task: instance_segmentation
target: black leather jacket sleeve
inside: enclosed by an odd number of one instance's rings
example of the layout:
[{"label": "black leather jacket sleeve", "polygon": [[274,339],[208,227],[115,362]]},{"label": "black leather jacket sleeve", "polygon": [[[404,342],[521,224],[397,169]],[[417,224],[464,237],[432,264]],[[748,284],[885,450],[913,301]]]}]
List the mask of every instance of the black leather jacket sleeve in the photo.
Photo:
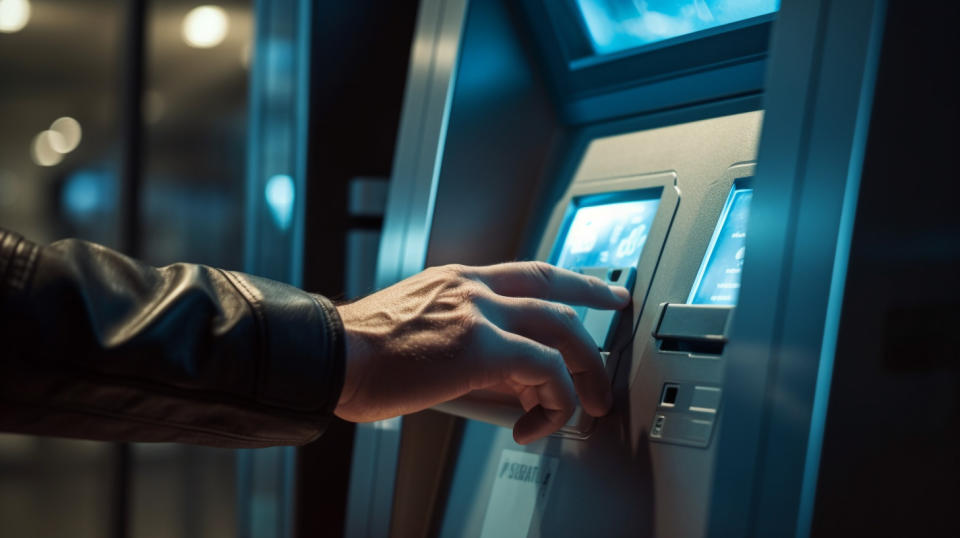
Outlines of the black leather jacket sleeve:
[{"label": "black leather jacket sleeve", "polygon": [[170,441],[228,447],[254,447],[304,444],[319,436],[333,413],[343,384],[345,353],[343,328],[335,307],[326,299],[274,281],[200,265],[178,264],[160,268],[149,267],[99,245],[68,239],[42,247],[0,228],[0,431],[122,441]]}]

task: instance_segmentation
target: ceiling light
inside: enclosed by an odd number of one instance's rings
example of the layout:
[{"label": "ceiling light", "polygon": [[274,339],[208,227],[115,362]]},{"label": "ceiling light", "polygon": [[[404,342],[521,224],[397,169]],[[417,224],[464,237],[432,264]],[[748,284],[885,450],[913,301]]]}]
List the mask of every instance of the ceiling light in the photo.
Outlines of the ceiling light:
[{"label": "ceiling light", "polygon": [[0,33],[14,33],[23,29],[29,21],[31,14],[31,5],[29,0],[0,0]]},{"label": "ceiling light", "polygon": [[209,48],[214,47],[222,43],[227,34],[229,25],[226,12],[218,6],[209,5],[196,7],[189,12],[184,19],[182,27],[183,40],[190,46],[197,48]]}]

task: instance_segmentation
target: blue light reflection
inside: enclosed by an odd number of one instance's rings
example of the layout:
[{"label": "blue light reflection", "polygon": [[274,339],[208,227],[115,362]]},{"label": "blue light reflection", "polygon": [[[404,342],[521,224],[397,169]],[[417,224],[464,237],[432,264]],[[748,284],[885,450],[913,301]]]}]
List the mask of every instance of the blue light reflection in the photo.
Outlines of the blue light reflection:
[{"label": "blue light reflection", "polygon": [[295,192],[293,179],[288,175],[274,175],[267,182],[265,188],[265,197],[272,216],[278,227],[285,230],[289,228],[292,218],[295,199]]},{"label": "blue light reflection", "polygon": [[61,203],[65,213],[71,218],[81,220],[111,209],[115,205],[116,192],[115,179],[111,174],[95,170],[80,170],[71,174],[65,181],[61,195]]},{"label": "blue light reflection", "polygon": [[606,54],[644,45],[776,12],[779,6],[779,0],[576,0],[596,53]]}]

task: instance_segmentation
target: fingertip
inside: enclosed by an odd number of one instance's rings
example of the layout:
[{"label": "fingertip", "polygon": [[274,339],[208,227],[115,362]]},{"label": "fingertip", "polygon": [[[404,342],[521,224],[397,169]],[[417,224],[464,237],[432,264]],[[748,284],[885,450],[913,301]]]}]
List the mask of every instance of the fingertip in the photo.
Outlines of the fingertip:
[{"label": "fingertip", "polygon": [[607,415],[612,408],[613,398],[608,377],[605,375],[595,375],[584,372],[573,376],[574,381],[581,405],[584,411],[591,416],[599,418]]},{"label": "fingertip", "polygon": [[[515,424],[513,430],[513,438],[518,444],[525,445],[545,437],[557,431],[566,421],[566,419],[558,423],[550,420],[551,416],[556,419],[556,411],[547,412],[542,406],[538,405],[519,418]],[[572,410],[571,412],[566,415],[572,414]]]},{"label": "fingertip", "polygon": [[589,405],[585,403],[583,405],[583,409],[591,416],[598,418],[604,417],[612,411],[613,405],[613,398],[611,392],[606,392],[602,399],[602,403]]},{"label": "fingertip", "polygon": [[631,298],[630,292],[625,288],[621,286],[608,286],[613,295],[617,298],[621,306],[621,307],[626,306],[629,302]]},{"label": "fingertip", "polygon": [[523,415],[515,424],[513,428],[513,438],[516,443],[520,445],[526,445],[536,439],[536,437],[529,425],[528,415]]}]

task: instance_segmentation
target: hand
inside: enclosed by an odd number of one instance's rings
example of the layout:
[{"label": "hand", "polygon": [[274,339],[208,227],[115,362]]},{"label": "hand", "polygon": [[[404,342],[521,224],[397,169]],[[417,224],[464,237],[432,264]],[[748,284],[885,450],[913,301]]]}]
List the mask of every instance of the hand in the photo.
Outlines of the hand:
[{"label": "hand", "polygon": [[623,288],[607,286],[603,281],[539,262],[516,262],[484,267],[448,266],[432,268],[353,303],[338,307],[346,332],[347,359],[345,383],[335,413],[348,421],[367,422],[415,412],[479,389],[495,390],[515,395],[526,412],[514,426],[514,439],[522,445],[545,436],[562,427],[573,413],[579,397],[585,411],[594,416],[604,416],[613,404],[609,380],[594,342],[569,304],[616,310],[629,303],[629,293]]}]

